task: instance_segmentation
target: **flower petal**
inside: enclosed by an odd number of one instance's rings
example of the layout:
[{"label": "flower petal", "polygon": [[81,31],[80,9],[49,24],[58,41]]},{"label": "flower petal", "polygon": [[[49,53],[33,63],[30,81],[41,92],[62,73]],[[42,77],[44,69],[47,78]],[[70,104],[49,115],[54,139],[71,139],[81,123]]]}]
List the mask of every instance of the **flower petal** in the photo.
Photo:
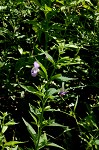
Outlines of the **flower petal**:
[{"label": "flower petal", "polygon": [[61,96],[63,96],[67,94],[67,92],[63,91],[62,91],[58,94]]},{"label": "flower petal", "polygon": [[36,77],[38,72],[38,69],[32,68],[31,71],[31,75],[34,77]]},{"label": "flower petal", "polygon": [[34,63],[34,67],[37,68],[39,68],[40,67],[38,63],[35,61]]}]

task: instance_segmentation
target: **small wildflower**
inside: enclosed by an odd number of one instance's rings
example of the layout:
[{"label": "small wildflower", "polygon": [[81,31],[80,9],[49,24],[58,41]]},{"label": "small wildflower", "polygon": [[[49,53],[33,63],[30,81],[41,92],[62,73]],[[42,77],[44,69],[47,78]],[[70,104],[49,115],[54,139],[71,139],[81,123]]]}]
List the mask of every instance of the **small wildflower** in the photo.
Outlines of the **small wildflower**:
[{"label": "small wildflower", "polygon": [[63,96],[67,94],[67,92],[62,91],[58,94],[61,96]]},{"label": "small wildflower", "polygon": [[62,82],[62,87],[60,92],[59,93],[60,96],[63,96],[67,94],[68,92],[69,91],[65,91],[64,86],[64,82]]},{"label": "small wildflower", "polygon": [[37,68],[39,68],[40,67],[38,63],[35,61],[34,63],[34,67]]},{"label": "small wildflower", "polygon": [[36,77],[39,71],[39,67],[40,67],[38,63],[35,61],[34,64],[34,66],[31,70],[31,75],[34,77]]}]

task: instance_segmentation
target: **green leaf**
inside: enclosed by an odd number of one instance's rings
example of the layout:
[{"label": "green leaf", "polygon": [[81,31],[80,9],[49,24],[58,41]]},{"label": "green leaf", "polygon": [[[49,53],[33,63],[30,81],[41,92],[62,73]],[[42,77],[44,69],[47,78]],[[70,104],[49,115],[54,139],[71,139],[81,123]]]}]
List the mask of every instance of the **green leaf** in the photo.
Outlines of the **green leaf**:
[{"label": "green leaf", "polygon": [[2,127],[2,131],[0,132],[4,133],[5,133],[5,132],[8,128],[9,127],[5,125]]},{"label": "green leaf", "polygon": [[51,55],[50,55],[46,52],[44,52],[46,56],[46,57],[55,67],[55,63],[54,60]]},{"label": "green leaf", "polygon": [[54,143],[50,143],[48,144],[46,145],[49,146],[50,146],[59,148],[63,150],[67,150],[62,147]]},{"label": "green leaf", "polygon": [[54,123],[52,123],[47,126],[52,126],[59,127],[66,128],[67,126],[62,125],[58,123],[52,122]]},{"label": "green leaf", "polygon": [[37,126],[37,119],[30,111],[30,114],[34,120]]},{"label": "green leaf", "polygon": [[48,96],[50,96],[56,93],[58,93],[58,91],[54,88],[48,88],[50,89],[46,92],[48,92]]},{"label": "green leaf", "polygon": [[13,146],[17,144],[25,143],[26,142],[14,141],[8,141],[10,142],[6,142],[4,145],[4,147],[7,146]]},{"label": "green leaf", "polygon": [[50,12],[48,11],[52,11],[52,8],[48,7],[45,3],[45,11]]},{"label": "green leaf", "polygon": [[38,109],[34,106],[30,104],[29,103],[30,111],[35,115],[37,115],[37,111]]},{"label": "green leaf", "polygon": [[[11,149],[12,150],[18,150],[18,144],[17,146]],[[20,150],[21,150],[21,149],[20,148]]]},{"label": "green leaf", "polygon": [[46,133],[42,134],[40,137],[39,144],[38,145],[39,149],[44,148],[42,147],[46,146],[47,142],[47,138]]},{"label": "green leaf", "polygon": [[57,79],[62,81],[66,81],[75,80],[78,78],[70,78],[62,76],[60,77],[57,78]]},{"label": "green leaf", "polygon": [[37,61],[39,64],[44,74],[42,74],[44,78],[48,80],[48,77],[46,68],[37,60]]},{"label": "green leaf", "polygon": [[14,125],[19,124],[14,122],[14,121],[10,121],[8,122],[4,125],[9,126]]},{"label": "green leaf", "polygon": [[57,74],[51,77],[51,81],[60,77],[61,77],[61,74]]},{"label": "green leaf", "polygon": [[95,145],[99,145],[99,140],[97,140],[99,139],[95,140]]},{"label": "green leaf", "polygon": [[56,2],[60,3],[60,4],[64,5],[64,0],[56,0]]},{"label": "green leaf", "polygon": [[6,9],[8,7],[6,6],[0,6],[0,11]]},{"label": "green leaf", "polygon": [[44,109],[44,111],[48,111],[51,107],[50,106],[46,106]]},{"label": "green leaf", "polygon": [[23,54],[23,49],[19,46],[18,45],[18,50],[21,55]]},{"label": "green leaf", "polygon": [[40,91],[38,91],[31,86],[26,86],[19,84],[21,87],[27,91],[36,95],[40,98],[43,96],[43,92],[42,94]]},{"label": "green leaf", "polygon": [[34,141],[35,144],[36,136],[36,132],[30,124],[26,121],[24,120],[26,119],[22,118],[28,130],[28,131],[32,137]]},{"label": "green leaf", "polygon": [[20,58],[19,58],[15,65],[15,72],[18,73],[22,68],[26,66],[27,59],[24,57]]},{"label": "green leaf", "polygon": [[70,43],[69,44],[65,44],[65,48],[77,48],[75,49],[79,48],[77,45]]},{"label": "green leaf", "polygon": [[19,84],[22,88],[31,93],[32,93],[36,92],[36,88],[35,90],[32,86],[26,86]]},{"label": "green leaf", "polygon": [[58,59],[58,63],[66,63],[70,62],[70,58],[68,57],[62,57],[59,61]]},{"label": "green leaf", "polygon": [[78,96],[74,106],[74,112],[75,112],[78,102]]},{"label": "green leaf", "polygon": [[53,8],[48,7],[45,3],[45,9],[43,10],[45,14],[46,17],[47,13],[48,13],[53,10],[51,9]]},{"label": "green leaf", "polygon": [[0,68],[4,66],[4,62],[1,62],[0,60]]},{"label": "green leaf", "polygon": [[38,0],[32,0],[37,6],[41,7],[41,5]]},{"label": "green leaf", "polygon": [[38,109],[34,106],[30,104],[29,103],[30,108],[30,112],[32,112],[35,116],[39,116],[41,113],[39,109]]},{"label": "green leaf", "polygon": [[[19,58],[15,65],[15,71],[17,75],[20,71],[21,70],[26,67],[29,66],[27,67],[32,69],[33,65],[34,60],[35,61],[33,57],[28,57],[24,56],[24,57]],[[28,53],[25,51],[21,54],[24,54],[24,52]],[[31,77],[31,74],[30,75]]]}]

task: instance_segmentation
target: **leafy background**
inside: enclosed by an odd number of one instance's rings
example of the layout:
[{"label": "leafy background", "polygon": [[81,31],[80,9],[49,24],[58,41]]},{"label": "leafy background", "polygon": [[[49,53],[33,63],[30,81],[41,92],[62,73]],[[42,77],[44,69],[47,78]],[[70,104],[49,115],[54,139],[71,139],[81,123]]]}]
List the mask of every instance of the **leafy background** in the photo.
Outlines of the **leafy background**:
[{"label": "leafy background", "polygon": [[[23,88],[19,85],[32,86],[36,85],[38,87],[46,82],[46,76],[43,72],[34,78],[31,75],[31,69],[35,60],[38,60],[44,67],[49,78],[56,75],[52,80],[53,80],[49,86],[49,90],[51,93],[52,98],[46,102],[53,109],[58,111],[49,111],[44,114],[45,119],[51,118],[55,119],[60,125],[68,126],[68,129],[57,127],[44,127],[44,131],[54,136],[51,140],[58,144],[58,143],[67,150],[73,150],[74,148],[84,150],[91,150],[99,148],[99,134],[98,136],[99,128],[99,119],[98,115],[99,111],[99,81],[98,77],[99,71],[99,64],[98,59],[99,51],[99,4],[98,0],[83,0],[75,1],[71,0],[67,1],[63,0],[1,0],[0,3],[0,74],[0,111],[4,112],[8,112],[10,116],[6,120],[13,118],[17,124],[8,128],[8,130],[4,133],[7,141],[11,141],[13,139],[20,141],[25,141],[25,143],[19,145],[19,149],[32,149],[32,142],[30,136],[22,119],[22,117],[26,119],[29,122],[33,121],[29,113],[29,104],[37,107],[39,101],[37,96]],[[65,82],[65,88],[67,92],[66,96],[61,97],[58,93],[62,85],[62,82]],[[57,74],[62,74],[63,78],[58,78]],[[54,70],[54,74],[50,74],[52,70]]]}]

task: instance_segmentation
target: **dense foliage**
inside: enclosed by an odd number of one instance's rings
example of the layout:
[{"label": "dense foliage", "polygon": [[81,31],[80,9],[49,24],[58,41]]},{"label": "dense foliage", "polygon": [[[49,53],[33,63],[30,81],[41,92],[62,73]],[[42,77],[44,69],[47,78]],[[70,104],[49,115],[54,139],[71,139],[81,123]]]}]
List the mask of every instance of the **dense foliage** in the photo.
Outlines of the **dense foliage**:
[{"label": "dense foliage", "polygon": [[1,0],[0,3],[0,86],[0,148],[3,150],[40,150],[38,149],[47,150],[59,149],[68,150],[72,150],[76,149],[85,150],[99,150],[99,108],[99,77],[98,79],[99,71],[99,64],[98,60],[99,56],[99,4],[98,0]]}]

